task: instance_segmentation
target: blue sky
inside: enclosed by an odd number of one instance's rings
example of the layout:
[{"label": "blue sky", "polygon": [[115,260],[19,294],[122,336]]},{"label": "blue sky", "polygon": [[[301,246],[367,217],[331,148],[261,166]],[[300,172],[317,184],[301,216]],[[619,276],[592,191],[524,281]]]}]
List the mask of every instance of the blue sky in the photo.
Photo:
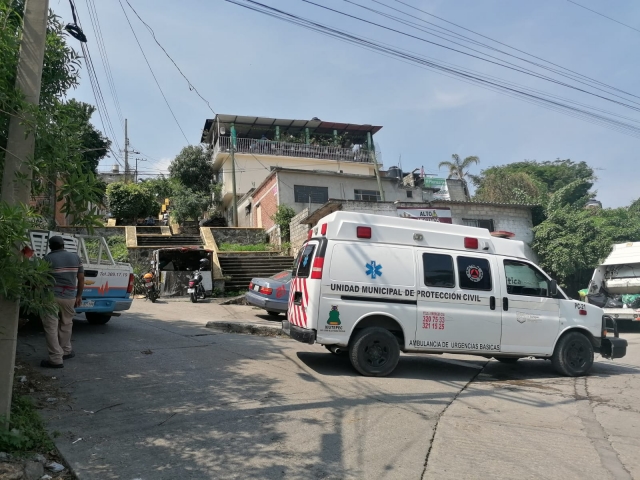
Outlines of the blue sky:
[{"label": "blue sky", "polygon": [[[424,166],[426,172],[438,173],[437,164],[454,154],[479,156],[482,162],[473,173],[490,166],[528,159],[541,161],[563,158],[586,162],[596,169],[598,198],[608,207],[622,206],[639,197],[636,176],[639,139],[420,68],[258,14],[221,0],[162,1],[129,0],[196,88],[219,113],[305,119],[316,117],[329,121],[383,125],[375,139],[380,147],[385,167],[396,164],[401,156],[403,170]],[[640,34],[564,0],[515,1],[511,0],[403,0],[409,4],[640,97],[640,67],[637,62]],[[164,170],[186,142],[167,107],[147,67],[117,0],[96,0],[96,7],[122,113],[128,120],[131,145],[149,158],[138,168],[156,172]],[[627,116],[640,122],[640,113],[447,50],[347,19],[297,0],[261,0],[267,4],[404,49]],[[198,143],[205,119],[214,116],[204,102],[194,93],[123,1],[136,33],[189,143]],[[124,134],[112,100],[89,18],[86,0],[75,1],[115,130],[122,147]],[[640,29],[640,1],[579,0],[582,4]],[[427,38],[427,34],[384,20],[342,0],[317,0],[323,4]],[[87,73],[83,68],[81,86],[69,96],[95,104]],[[64,0],[52,1],[49,6],[67,22],[72,21],[69,6]],[[383,10],[370,0],[356,0],[362,4]],[[106,158],[100,168],[106,170],[115,162]],[[399,8],[410,10],[393,0],[382,0]],[[93,122],[102,127],[96,113]]]}]

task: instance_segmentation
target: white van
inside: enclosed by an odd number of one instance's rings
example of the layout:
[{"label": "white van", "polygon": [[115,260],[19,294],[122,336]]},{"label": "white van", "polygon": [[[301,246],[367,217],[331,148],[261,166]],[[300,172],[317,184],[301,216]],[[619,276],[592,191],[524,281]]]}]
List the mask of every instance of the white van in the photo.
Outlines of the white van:
[{"label": "white van", "polygon": [[386,376],[396,368],[400,352],[460,353],[492,357],[509,364],[523,357],[550,358],[558,373],[570,376],[584,375],[591,369],[595,351],[608,358],[622,358],[626,353],[627,341],[608,334],[602,308],[569,299],[542,270],[526,258],[524,244],[518,241],[492,237],[486,229],[350,212],[335,212],[322,219],[309,233],[309,239],[303,244],[294,266],[290,290],[288,317],[283,323],[284,331],[299,342],[323,344],[336,355],[346,350],[355,369],[366,376]]}]

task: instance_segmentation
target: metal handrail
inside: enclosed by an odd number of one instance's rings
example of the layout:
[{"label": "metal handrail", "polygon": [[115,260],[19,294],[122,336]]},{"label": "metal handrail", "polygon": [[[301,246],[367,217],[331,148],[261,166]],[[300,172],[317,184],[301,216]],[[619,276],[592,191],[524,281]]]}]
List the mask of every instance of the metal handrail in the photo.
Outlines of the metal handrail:
[{"label": "metal handrail", "polygon": [[[364,163],[373,163],[371,152],[365,148],[357,145],[352,148],[346,148],[335,146],[310,145],[298,143],[293,143],[278,141],[243,138],[236,138],[235,153],[247,153],[257,155],[266,155],[311,158],[340,161]],[[230,137],[219,137],[214,147],[214,157],[220,152],[230,152]]]}]

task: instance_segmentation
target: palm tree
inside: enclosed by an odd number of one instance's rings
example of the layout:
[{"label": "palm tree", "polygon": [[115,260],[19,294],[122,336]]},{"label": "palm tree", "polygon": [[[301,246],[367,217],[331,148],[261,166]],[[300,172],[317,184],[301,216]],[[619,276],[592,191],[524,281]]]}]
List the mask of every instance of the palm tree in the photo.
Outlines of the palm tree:
[{"label": "palm tree", "polygon": [[447,167],[449,170],[448,178],[456,178],[462,181],[466,197],[470,198],[467,182],[467,178],[471,177],[467,169],[473,164],[478,164],[480,160],[478,156],[469,156],[462,160],[461,160],[458,154],[452,154],[452,161],[444,161],[439,163],[438,168]]}]

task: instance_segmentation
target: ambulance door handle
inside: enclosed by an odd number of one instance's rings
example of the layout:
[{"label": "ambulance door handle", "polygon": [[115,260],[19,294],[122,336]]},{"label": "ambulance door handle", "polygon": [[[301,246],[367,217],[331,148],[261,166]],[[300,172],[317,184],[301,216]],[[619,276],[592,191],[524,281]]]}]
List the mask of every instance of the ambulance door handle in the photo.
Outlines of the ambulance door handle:
[{"label": "ambulance door handle", "polygon": [[491,310],[495,310],[496,306],[496,301],[495,296],[490,296],[490,308]]},{"label": "ambulance door handle", "polygon": [[503,297],[503,309],[504,311],[508,311],[508,299],[507,297]]}]

